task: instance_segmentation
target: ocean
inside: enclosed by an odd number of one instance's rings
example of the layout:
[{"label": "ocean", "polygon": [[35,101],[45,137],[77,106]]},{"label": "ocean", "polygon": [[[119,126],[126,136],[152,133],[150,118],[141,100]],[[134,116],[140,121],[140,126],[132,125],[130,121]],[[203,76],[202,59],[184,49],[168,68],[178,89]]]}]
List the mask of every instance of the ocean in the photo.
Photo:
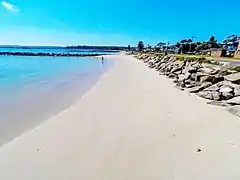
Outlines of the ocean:
[{"label": "ocean", "polygon": [[[0,145],[13,139],[29,129],[30,129],[38,125],[45,120],[67,108],[83,95],[88,90],[95,84],[104,71],[106,71],[111,65],[111,61],[106,60],[103,65],[100,57],[35,57],[13,56],[0,56]],[[17,49],[26,52],[62,52],[67,51],[64,49],[30,49]],[[89,52],[85,50],[83,52],[79,51],[76,53],[85,53]],[[0,49],[0,51],[6,52],[6,48]],[[15,52],[16,52],[16,49],[9,49]],[[103,52],[95,52],[100,54]]]}]

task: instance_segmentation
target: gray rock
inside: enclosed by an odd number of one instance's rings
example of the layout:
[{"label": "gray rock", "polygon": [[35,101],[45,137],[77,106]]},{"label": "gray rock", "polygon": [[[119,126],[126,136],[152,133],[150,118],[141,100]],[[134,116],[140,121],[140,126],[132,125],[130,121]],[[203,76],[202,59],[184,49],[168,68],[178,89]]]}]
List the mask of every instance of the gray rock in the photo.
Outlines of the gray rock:
[{"label": "gray rock", "polygon": [[185,76],[183,74],[179,74],[181,75],[178,75],[178,81],[184,81]]},{"label": "gray rock", "polygon": [[225,80],[233,82],[240,82],[240,72],[232,74],[231,74],[224,77]]},{"label": "gray rock", "polygon": [[201,91],[203,92],[199,92],[198,95],[203,98],[217,101],[221,100],[221,94],[219,92],[215,91]]},{"label": "gray rock", "polygon": [[191,78],[191,73],[187,72],[186,72],[184,76],[185,81],[186,80]]},{"label": "gray rock", "polygon": [[219,92],[224,93],[228,93],[233,92],[233,89],[226,85],[224,85],[220,88]]},{"label": "gray rock", "polygon": [[231,66],[231,62],[219,62],[219,65],[224,66]]},{"label": "gray rock", "polygon": [[213,98],[210,92],[208,91],[201,91],[203,92],[199,92],[198,95],[199,96],[203,98],[213,100]]},{"label": "gray rock", "polygon": [[231,99],[227,100],[227,103],[233,105],[240,105],[240,96],[236,96],[238,97],[235,97]]},{"label": "gray rock", "polygon": [[200,89],[203,90],[206,88],[210,87],[212,84],[211,82],[205,82],[201,84]]},{"label": "gray rock", "polygon": [[223,92],[221,93],[222,99],[227,100],[228,100],[234,97],[234,96],[233,92]]},{"label": "gray rock", "polygon": [[195,86],[192,84],[186,84],[185,87],[188,88],[193,88]]},{"label": "gray rock", "polygon": [[215,84],[203,90],[206,91],[217,91],[221,88],[217,87],[219,86]]},{"label": "gray rock", "polygon": [[190,67],[188,70],[189,73],[196,73],[198,68],[196,67]]},{"label": "gray rock", "polygon": [[224,80],[224,78],[220,76],[210,75],[209,76],[205,76],[201,77],[201,81],[200,79],[201,82],[206,82],[217,83]]},{"label": "gray rock", "polygon": [[221,93],[220,93],[216,91],[211,91],[211,92],[213,99],[213,100],[217,101],[221,100]]},{"label": "gray rock", "polygon": [[209,75],[212,75],[217,74],[218,70],[217,70],[213,68],[207,67],[203,67],[205,68],[201,68],[202,73]]},{"label": "gray rock", "polygon": [[231,106],[225,101],[209,101],[211,102],[207,102],[207,104],[219,106],[223,106],[226,107]]},{"label": "gray rock", "polygon": [[169,74],[168,77],[173,79],[177,77],[177,75],[175,74]]},{"label": "gray rock", "polygon": [[213,77],[208,75],[209,76],[203,76],[200,78],[200,82],[211,82],[213,79]]},{"label": "gray rock", "polygon": [[189,93],[198,93],[200,91],[205,90],[203,89],[207,88],[213,84],[209,82],[205,82],[199,86],[194,87],[189,90]]},{"label": "gray rock", "polygon": [[198,93],[200,90],[200,86],[197,86],[189,89],[189,93]]},{"label": "gray rock", "polygon": [[172,67],[171,73],[174,73],[181,70],[181,68],[179,67],[174,67],[173,69]]},{"label": "gray rock", "polygon": [[234,88],[234,95],[236,96],[240,96],[240,85],[236,85]]}]

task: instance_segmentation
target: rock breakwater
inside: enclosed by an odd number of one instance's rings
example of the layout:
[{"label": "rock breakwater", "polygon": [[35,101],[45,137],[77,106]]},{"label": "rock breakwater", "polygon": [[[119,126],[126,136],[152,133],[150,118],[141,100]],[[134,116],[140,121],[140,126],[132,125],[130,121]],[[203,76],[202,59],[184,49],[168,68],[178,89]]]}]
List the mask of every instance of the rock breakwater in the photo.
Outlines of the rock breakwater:
[{"label": "rock breakwater", "polygon": [[37,53],[33,52],[0,52],[0,56],[45,56],[62,57],[86,57],[86,56],[90,57],[106,55],[108,54],[99,54],[91,53],[87,54],[67,53],[47,53],[41,52]]},{"label": "rock breakwater", "polygon": [[214,65],[209,62],[205,58],[197,57],[180,57],[170,55],[142,54],[139,53],[134,55],[136,58],[144,62],[149,68],[154,69],[159,72],[160,75],[164,75],[173,80],[173,81],[180,90],[189,91],[187,92],[196,94],[200,97],[210,100],[208,104],[223,106],[233,106],[240,105],[240,72],[235,71],[233,67],[228,64]]}]

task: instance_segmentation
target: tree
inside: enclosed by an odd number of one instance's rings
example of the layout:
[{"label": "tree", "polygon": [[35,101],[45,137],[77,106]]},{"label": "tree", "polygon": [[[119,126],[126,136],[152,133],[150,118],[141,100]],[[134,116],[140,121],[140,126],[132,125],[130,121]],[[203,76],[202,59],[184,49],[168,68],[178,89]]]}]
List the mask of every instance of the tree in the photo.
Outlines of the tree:
[{"label": "tree", "polygon": [[130,45],[129,44],[127,48],[129,52],[131,49]]},{"label": "tree", "polygon": [[142,52],[141,51],[145,48],[144,47],[143,41],[139,41],[138,46],[138,51]]},{"label": "tree", "polygon": [[231,44],[237,41],[239,38],[237,35],[231,35],[227,37],[223,42],[225,44]]},{"label": "tree", "polygon": [[186,48],[185,44],[189,41],[186,39],[184,39],[180,41],[181,47],[181,53],[185,53],[186,51],[186,50],[185,46]]},{"label": "tree", "polygon": [[217,41],[214,36],[213,37],[212,35],[207,43],[209,48],[215,48],[219,47],[217,43]]},{"label": "tree", "polygon": [[156,45],[160,48],[165,45],[166,45],[166,43],[160,42]]}]

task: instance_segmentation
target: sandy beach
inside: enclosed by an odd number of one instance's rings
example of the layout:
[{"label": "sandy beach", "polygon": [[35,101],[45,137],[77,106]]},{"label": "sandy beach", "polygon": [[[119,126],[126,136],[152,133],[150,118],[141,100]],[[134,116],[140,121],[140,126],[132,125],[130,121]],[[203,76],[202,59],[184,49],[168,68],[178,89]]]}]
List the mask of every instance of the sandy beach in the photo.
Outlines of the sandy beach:
[{"label": "sandy beach", "polygon": [[173,83],[168,79],[149,69],[141,62],[129,56],[121,55],[112,55],[115,60],[113,67],[104,74],[93,88],[86,93],[82,98],[69,108],[7,144],[0,149],[0,179],[5,180],[134,180],[223,180],[229,179],[234,180],[240,179],[240,172],[238,168],[240,164],[240,119],[232,115],[222,108],[205,104],[205,101],[173,87]]}]

